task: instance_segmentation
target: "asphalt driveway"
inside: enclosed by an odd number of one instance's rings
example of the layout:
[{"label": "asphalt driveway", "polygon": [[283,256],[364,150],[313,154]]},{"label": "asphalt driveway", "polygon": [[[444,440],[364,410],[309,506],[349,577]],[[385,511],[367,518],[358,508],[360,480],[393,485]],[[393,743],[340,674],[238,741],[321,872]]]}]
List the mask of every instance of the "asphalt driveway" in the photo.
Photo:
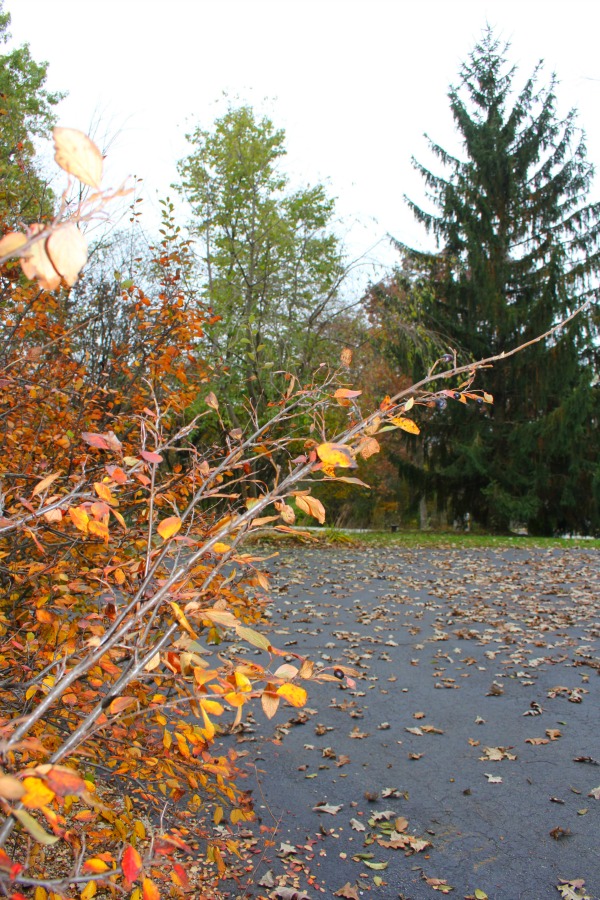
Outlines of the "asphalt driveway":
[{"label": "asphalt driveway", "polygon": [[308,709],[283,708],[270,723],[258,708],[235,739],[237,751],[246,753],[257,814],[253,863],[231,897],[314,898],[434,898],[441,893],[492,900],[542,900],[547,897],[600,898],[600,562],[597,550],[407,548],[400,545],[384,548],[297,548],[283,551],[274,568],[273,643],[312,658],[333,673],[340,664],[361,673],[352,686],[346,679],[310,685]]}]

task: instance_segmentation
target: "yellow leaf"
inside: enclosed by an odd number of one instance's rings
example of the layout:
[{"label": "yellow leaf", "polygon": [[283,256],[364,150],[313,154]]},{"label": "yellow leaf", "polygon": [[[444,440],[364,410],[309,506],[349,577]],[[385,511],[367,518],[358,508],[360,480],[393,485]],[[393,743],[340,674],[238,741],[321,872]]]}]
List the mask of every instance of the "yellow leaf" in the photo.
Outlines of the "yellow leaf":
[{"label": "yellow leaf", "polygon": [[90,881],[80,893],[80,900],[91,900],[95,895],[97,890],[97,886],[95,881]]},{"label": "yellow leaf", "polygon": [[22,809],[13,809],[12,814],[18,819],[22,826],[37,842],[45,846],[53,845],[59,840],[58,836],[48,834],[37,821],[29,813]]},{"label": "yellow leaf", "polygon": [[307,693],[305,689],[297,685],[286,683],[277,688],[277,694],[295,707],[300,707],[304,706],[307,700]]},{"label": "yellow leaf", "polygon": [[349,448],[341,444],[328,442],[319,445],[316,449],[317,454],[323,463],[327,466],[336,466],[348,468],[355,468],[356,464],[353,456]]},{"label": "yellow leaf", "polygon": [[166,541],[178,532],[182,525],[181,519],[177,516],[171,516],[161,521],[157,528],[159,535]]},{"label": "yellow leaf", "polygon": [[213,816],[213,821],[215,825],[219,825],[223,818],[224,812],[223,808],[221,806],[217,806],[214,811]]},{"label": "yellow leaf", "polygon": [[192,628],[188,620],[183,612],[177,603],[173,601],[168,601],[180,625],[194,638],[196,637],[196,634]]},{"label": "yellow leaf", "polygon": [[88,526],[90,521],[89,517],[84,509],[80,507],[70,507],[68,511],[72,521],[76,527],[84,533],[88,533]]},{"label": "yellow leaf", "polygon": [[113,495],[110,489],[106,484],[100,482],[98,483],[94,483],[94,488],[98,496],[104,501],[110,505],[114,506],[118,506],[118,502]]},{"label": "yellow leaf", "polygon": [[318,499],[308,495],[297,495],[295,499],[296,506],[301,510],[314,517],[321,524],[323,524],[325,520],[325,510],[322,504]]},{"label": "yellow leaf", "polygon": [[70,287],[75,283],[80,272],[87,260],[88,256],[87,244],[84,237],[74,223],[68,223],[57,228],[46,241],[46,252],[54,268]]},{"label": "yellow leaf", "polygon": [[83,868],[85,871],[90,872],[95,874],[99,874],[108,871],[110,867],[109,867],[105,861],[99,858],[90,858],[84,863]]},{"label": "yellow leaf", "polygon": [[21,801],[26,808],[31,809],[39,809],[49,804],[56,796],[54,792],[43,783],[39,778],[33,777],[27,777],[23,779],[23,786],[26,792]]},{"label": "yellow leaf", "polygon": [[213,552],[220,555],[225,553],[230,550],[230,545],[220,542],[216,542],[212,547]]},{"label": "yellow leaf", "polygon": [[99,189],[102,177],[103,161],[102,155],[96,145],[80,130],[60,127],[54,127],[53,133],[55,148],[55,161],[63,170],[72,175],[85,184]]},{"label": "yellow leaf", "polygon": [[414,421],[404,417],[399,416],[397,417],[391,417],[389,421],[396,426],[409,433],[417,435],[420,433],[420,428]]}]

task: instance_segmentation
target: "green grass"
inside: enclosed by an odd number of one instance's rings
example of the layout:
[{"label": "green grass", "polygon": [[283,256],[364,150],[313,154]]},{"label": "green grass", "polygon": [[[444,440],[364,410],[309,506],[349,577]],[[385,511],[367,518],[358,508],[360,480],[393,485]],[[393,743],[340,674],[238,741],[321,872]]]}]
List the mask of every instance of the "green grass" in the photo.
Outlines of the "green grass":
[{"label": "green grass", "polygon": [[581,540],[573,539],[494,535],[474,533],[402,531],[396,533],[386,532],[369,532],[358,534],[346,533],[342,530],[329,529],[323,532],[322,540],[326,543],[340,543],[349,539],[352,543],[373,546],[450,546],[460,548],[478,547],[501,548],[531,547],[600,549],[600,540]]}]

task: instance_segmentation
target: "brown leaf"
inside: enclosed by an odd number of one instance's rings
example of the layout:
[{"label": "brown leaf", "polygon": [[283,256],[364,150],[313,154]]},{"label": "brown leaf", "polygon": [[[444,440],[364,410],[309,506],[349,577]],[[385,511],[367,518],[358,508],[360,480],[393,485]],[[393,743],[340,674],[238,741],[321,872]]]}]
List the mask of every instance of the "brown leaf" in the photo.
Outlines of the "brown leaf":
[{"label": "brown leaf", "polygon": [[348,882],[337,891],[334,892],[334,896],[337,897],[345,898],[345,900],[360,900],[357,885],[352,885]]}]

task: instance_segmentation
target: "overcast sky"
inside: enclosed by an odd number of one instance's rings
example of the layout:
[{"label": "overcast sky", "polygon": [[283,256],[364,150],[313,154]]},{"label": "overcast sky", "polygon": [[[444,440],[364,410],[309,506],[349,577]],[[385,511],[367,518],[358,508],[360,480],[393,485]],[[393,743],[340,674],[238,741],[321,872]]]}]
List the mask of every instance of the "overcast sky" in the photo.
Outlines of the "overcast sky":
[{"label": "overcast sky", "polygon": [[[287,133],[288,168],[296,185],[325,181],[336,200],[352,256],[362,253],[388,232],[409,243],[420,244],[424,237],[404,204],[403,194],[422,201],[423,185],[409,163],[412,155],[430,165],[424,132],[451,151],[457,149],[447,97],[448,85],[458,82],[458,70],[488,22],[511,47],[511,59],[519,68],[519,82],[524,81],[540,58],[546,60],[546,80],[554,70],[561,81],[558,94],[561,110],[577,107],[588,138],[588,157],[598,167],[600,163],[600,56],[598,52],[599,0],[410,0],[91,0],[4,0],[5,9],[12,14],[13,44],[29,43],[34,59],[49,61],[49,88],[69,91],[58,111],[59,124],[88,131],[95,121],[100,145],[109,138],[108,177],[114,185],[131,173],[145,178],[147,227],[155,227],[158,196],[164,197],[177,177],[176,161],[187,153],[185,135],[197,122],[207,129],[224,108],[223,91],[267,114]],[[600,199],[597,181],[593,199]]]}]

